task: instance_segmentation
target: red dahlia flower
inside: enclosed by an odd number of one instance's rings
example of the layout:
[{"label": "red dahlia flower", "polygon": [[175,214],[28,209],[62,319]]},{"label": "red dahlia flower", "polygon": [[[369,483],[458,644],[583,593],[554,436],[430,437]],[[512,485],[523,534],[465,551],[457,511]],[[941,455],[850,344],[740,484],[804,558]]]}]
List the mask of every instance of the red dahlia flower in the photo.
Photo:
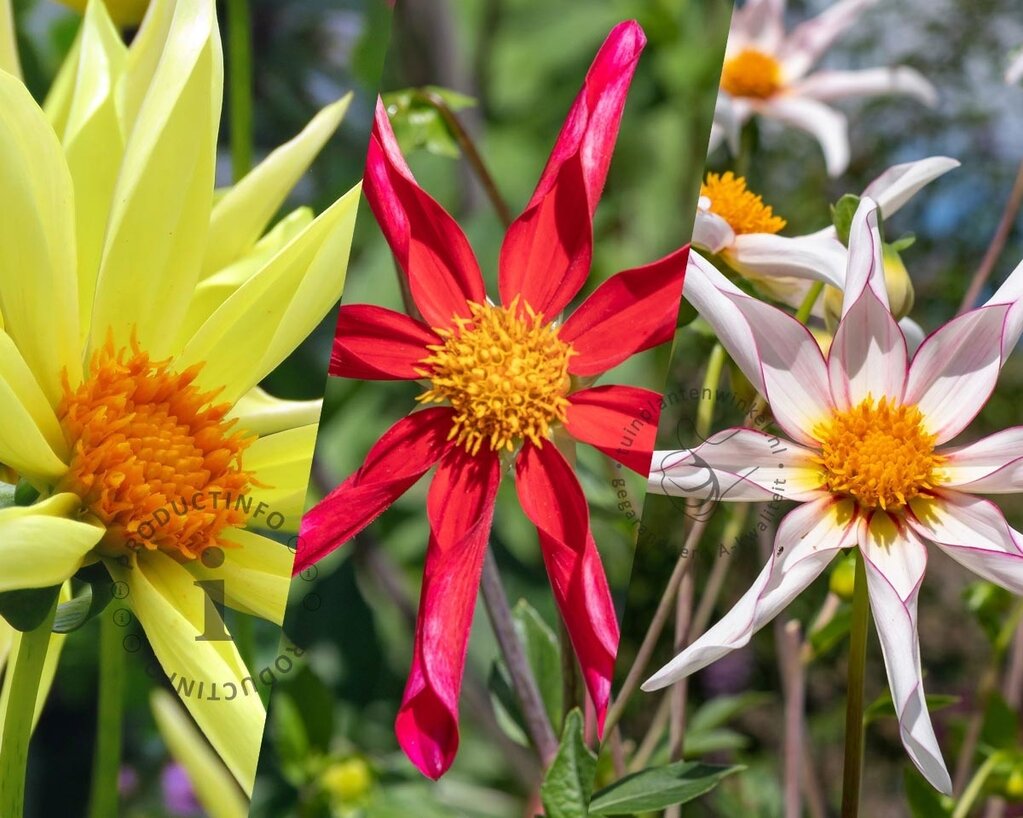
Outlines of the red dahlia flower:
[{"label": "red dahlia flower", "polygon": [[[330,374],[349,378],[429,382],[418,401],[425,406],[396,422],[370,450],[363,465],[305,517],[295,571],[311,565],[358,533],[434,466],[438,466],[426,499],[430,531],[412,667],[395,728],[402,748],[423,774],[436,779],[449,768],[458,746],[458,701],[468,640],[499,482],[513,467],[521,508],[535,525],[552,587],[602,726],[620,632],[602,564],[589,525],[588,505],[573,469],[554,443],[555,431],[596,447],[640,474],[647,475],[654,442],[659,394],[631,386],[590,386],[596,377],[634,354],[671,339],[681,293],[688,247],[646,266],[622,272],[607,280],[563,323],[559,316],[588,280],[592,250],[592,217],[604,184],[629,84],[646,37],[636,22],[617,25],[603,45],[570,112],[531,201],[508,230],[499,257],[500,306],[489,300],[475,255],[454,219],[416,183],[398,148],[384,108],[378,104],[365,175],[366,196],[408,282],[408,288],[422,320],[369,304],[341,307]],[[638,426],[637,442],[623,450],[622,439]]]}]

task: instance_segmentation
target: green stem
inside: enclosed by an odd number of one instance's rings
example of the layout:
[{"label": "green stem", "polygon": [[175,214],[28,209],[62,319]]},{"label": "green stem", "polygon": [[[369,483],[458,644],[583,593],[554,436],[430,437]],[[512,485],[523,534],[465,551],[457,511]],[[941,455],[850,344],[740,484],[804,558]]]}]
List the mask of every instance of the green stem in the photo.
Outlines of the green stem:
[{"label": "green stem", "polygon": [[227,0],[229,76],[230,86],[230,120],[232,173],[235,184],[251,170],[253,161],[252,44],[251,17],[248,0]]},{"label": "green stem", "polygon": [[858,818],[863,757],[864,729],[863,722],[866,649],[870,613],[865,566],[862,555],[856,550],[856,571],[851,624],[850,651],[848,663],[845,746],[841,818]]},{"label": "green stem", "polygon": [[92,774],[92,785],[89,814],[90,818],[103,818],[118,814],[118,778],[121,764],[123,705],[125,686],[125,669],[126,657],[122,642],[122,629],[117,626],[113,617],[114,611],[109,608],[100,617],[99,694],[96,746]]},{"label": "green stem", "polygon": [[29,744],[32,732],[40,683],[57,605],[57,594],[46,618],[36,629],[21,634],[15,664],[7,671],[12,674],[10,693],[5,715],[0,753],[0,818],[23,818]]},{"label": "green stem", "polygon": [[806,324],[817,301],[824,287],[824,283],[819,281],[813,283],[805,298],[797,310],[794,318],[801,323]]},{"label": "green stem", "polygon": [[[701,391],[701,399],[698,405],[696,417],[696,431],[701,443],[708,436],[712,427],[713,416],[716,403],[717,390],[727,356],[723,346],[719,343],[713,347],[710,355]],[[709,393],[708,397],[704,398],[705,391]]]},{"label": "green stem", "polygon": [[966,788],[956,806],[951,818],[966,818],[980,794],[987,779],[1002,759],[1002,753],[993,753],[978,769]]}]

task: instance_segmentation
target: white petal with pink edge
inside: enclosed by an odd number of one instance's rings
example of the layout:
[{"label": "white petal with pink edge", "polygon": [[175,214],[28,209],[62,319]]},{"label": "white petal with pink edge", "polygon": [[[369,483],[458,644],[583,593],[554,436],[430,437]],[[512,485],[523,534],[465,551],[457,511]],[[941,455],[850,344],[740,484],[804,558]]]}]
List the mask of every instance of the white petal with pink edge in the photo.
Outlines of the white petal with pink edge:
[{"label": "white petal with pink edge", "polygon": [[983,438],[973,443],[940,452],[946,461],[941,467],[941,486],[969,493],[993,494],[998,493],[1013,493],[1023,491],[1023,426],[1006,429]]},{"label": "white petal with pink edge", "polygon": [[823,54],[835,39],[856,22],[863,11],[876,4],[879,0],[840,0],[831,5],[821,14],[794,27],[785,41],[779,53],[789,76],[802,76]]},{"label": "white petal with pink edge", "polygon": [[799,507],[783,518],[776,535],[771,559],[748,591],[724,617],[644,683],[642,689],[648,691],[663,688],[711,664],[730,652],[746,645],[754,633],[776,616],[823,571],[839,549],[856,544],[853,535],[856,527],[852,502],[826,497]]},{"label": "white petal with pink edge", "polygon": [[853,97],[887,95],[902,95],[912,97],[929,106],[938,105],[938,95],[936,89],[920,72],[906,66],[872,68],[848,71],[820,71],[806,77],[791,86],[790,91],[824,102]]},{"label": "white petal with pink edge", "polygon": [[923,689],[917,621],[918,592],[927,562],[926,547],[913,532],[903,525],[900,529],[886,513],[876,511],[864,532],[860,545],[865,564],[870,603],[881,645],[903,744],[911,759],[930,784],[943,793],[951,794],[951,783],[931,722]]},{"label": "white petal with pink edge", "polygon": [[654,454],[648,487],[652,493],[718,501],[753,501],[792,500],[803,502],[816,498],[823,483],[820,466],[816,463],[812,452],[793,442],[750,429],[734,428],[717,432],[695,448],[676,451],[659,451]]},{"label": "white petal with pink edge", "polygon": [[723,218],[709,211],[711,204],[710,200],[702,196],[695,218],[692,239],[692,244],[697,247],[713,254],[719,253],[733,243],[736,237],[733,229]]},{"label": "white petal with pink edge", "polygon": [[762,233],[751,233],[738,235],[724,254],[729,264],[741,273],[757,277],[792,277],[815,281],[821,281],[841,289],[845,287],[847,250],[835,236],[820,233],[797,237],[791,237]]},{"label": "white petal with pink edge", "polygon": [[845,116],[839,112],[816,100],[793,95],[777,96],[757,107],[760,113],[810,133],[820,144],[824,154],[828,176],[836,177],[842,174],[848,166],[850,154],[847,122]]},{"label": "white petal with pink edge", "polygon": [[864,190],[862,195],[873,199],[877,204],[883,218],[888,218],[896,212],[925,186],[950,171],[960,166],[960,162],[949,157],[935,156],[916,161],[895,165],[889,168],[871,182]]}]

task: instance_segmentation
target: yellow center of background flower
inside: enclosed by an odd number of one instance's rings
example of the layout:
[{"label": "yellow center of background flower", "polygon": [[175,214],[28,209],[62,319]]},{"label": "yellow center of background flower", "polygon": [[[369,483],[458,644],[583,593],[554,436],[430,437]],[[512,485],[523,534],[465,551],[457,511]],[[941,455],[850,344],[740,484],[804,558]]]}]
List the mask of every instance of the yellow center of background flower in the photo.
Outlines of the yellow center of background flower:
[{"label": "yellow center of background flower", "polygon": [[884,397],[876,404],[871,396],[857,405],[843,412],[837,412],[814,432],[821,444],[821,455],[817,458],[823,468],[826,489],[833,493],[852,497],[864,508],[898,509],[914,497],[934,486],[943,458],[934,452],[935,436],[924,431],[922,414],[916,406],[897,405]]},{"label": "yellow center of background flower", "polygon": [[475,455],[484,444],[494,451],[513,451],[517,442],[528,439],[541,446],[553,423],[565,422],[568,403],[566,397],[569,387],[568,361],[573,352],[571,346],[558,338],[558,330],[530,308],[518,309],[517,300],[509,307],[470,303],[471,318],[457,318],[454,330],[435,330],[445,343],[428,347],[432,353],[421,362],[420,374],[431,380],[430,388],[416,399],[424,403],[449,403],[456,413],[449,437]]},{"label": "yellow center of background flower", "polygon": [[710,211],[725,220],[736,234],[763,233],[776,234],[786,226],[786,220],[774,214],[773,209],[762,201],[762,197],[748,190],[745,178],[728,171],[723,174],[708,173],[701,187],[701,196],[707,197],[710,202]]},{"label": "yellow center of background flower", "polygon": [[181,373],[170,370],[169,361],[155,362],[133,342],[131,350],[115,350],[110,341],[92,357],[86,380],[73,391],[66,381],[59,413],[62,429],[72,449],[72,462],[59,490],[76,492],[86,509],[105,524],[104,550],[118,555],[141,548],[162,551],[191,560],[212,546],[231,546],[220,537],[225,528],[244,526],[246,494],[254,480],[241,466],[241,453],[255,439],[231,430],[236,421],[225,419],[231,404],[213,404],[217,392],[202,392],[193,382],[202,366],[195,366]]},{"label": "yellow center of background flower", "polygon": [[731,96],[766,99],[776,94],[783,86],[781,65],[774,57],[755,49],[745,49],[723,62],[720,87]]}]

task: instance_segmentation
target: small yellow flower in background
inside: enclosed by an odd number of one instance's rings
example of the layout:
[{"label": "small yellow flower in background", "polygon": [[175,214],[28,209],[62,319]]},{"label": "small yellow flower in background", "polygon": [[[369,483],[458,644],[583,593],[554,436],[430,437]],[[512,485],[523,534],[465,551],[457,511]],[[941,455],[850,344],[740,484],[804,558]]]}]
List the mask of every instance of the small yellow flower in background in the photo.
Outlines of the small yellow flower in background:
[{"label": "small yellow flower in background", "polygon": [[184,710],[170,694],[163,690],[154,690],[149,701],[159,731],[171,755],[186,771],[196,798],[209,818],[245,818],[248,813],[248,803],[230,774]]},{"label": "small yellow flower in background", "polygon": [[221,42],[213,0],[155,0],[130,47],[126,47],[104,3],[89,3],[79,34],[42,109],[27,91],[3,45],[11,29],[0,19],[0,151],[0,416],[0,473],[39,493],[34,503],[0,509],[0,592],[62,585],[83,566],[105,565],[193,718],[246,792],[251,789],[266,714],[254,684],[200,582],[222,583],[223,603],[280,624],[291,579],[292,550],[255,530],[295,533],[301,516],[321,403],[274,399],[257,386],[315,327],[341,295],[360,189],[358,185],[318,216],[302,207],[271,223],[288,194],[341,122],[349,98],[328,106],[298,135],[231,188],[214,197],[214,170],[223,91]]},{"label": "small yellow flower in background", "polygon": [[353,805],[363,799],[369,792],[373,783],[373,775],[369,766],[362,758],[352,757],[329,765],[320,776],[320,785],[328,794],[337,806]]},{"label": "small yellow flower in background", "polygon": [[[121,27],[137,24],[141,21],[149,4],[149,0],[103,0],[114,23]],[[84,14],[90,0],[58,0],[59,3]]]}]

